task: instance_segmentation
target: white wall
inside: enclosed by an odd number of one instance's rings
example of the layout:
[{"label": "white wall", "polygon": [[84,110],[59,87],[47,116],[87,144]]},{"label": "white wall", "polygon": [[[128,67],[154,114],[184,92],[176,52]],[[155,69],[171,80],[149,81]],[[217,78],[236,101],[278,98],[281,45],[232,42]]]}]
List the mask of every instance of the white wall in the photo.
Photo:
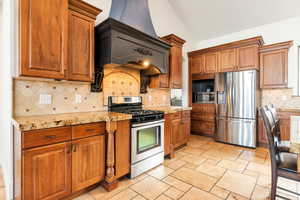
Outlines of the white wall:
[{"label": "white wall", "polygon": [[[188,105],[188,63],[187,52],[191,50],[194,43],[193,42],[192,36],[189,31],[185,25],[177,15],[173,8],[170,4],[168,0],[149,0],[149,7],[151,16],[156,32],[158,36],[164,36],[172,33],[177,35],[188,42],[184,45],[184,49],[183,76],[183,89],[184,99],[183,101],[184,105]],[[111,4],[112,0],[83,0],[85,1],[103,10],[103,12],[98,16],[96,24],[100,23],[106,19],[109,15]]]},{"label": "white wall", "polygon": [[8,0],[3,0],[3,7],[2,11],[3,15],[1,30],[2,35],[1,42],[1,49],[0,53],[2,56],[0,70],[0,103],[1,107],[0,109],[1,113],[0,118],[0,163],[3,168],[5,182],[8,199],[12,199],[12,177],[13,172],[12,161],[12,133],[11,129],[12,107],[12,83],[11,72],[12,66],[15,66],[14,51],[15,50],[14,46],[15,36],[14,25],[16,24],[14,21],[15,17],[16,17],[14,12],[15,8],[14,1]]},{"label": "white wall", "polygon": [[209,47],[221,44],[230,42],[244,39],[257,36],[263,36],[265,44],[270,44],[292,40],[294,40],[294,44],[289,53],[289,87],[293,87],[293,93],[296,94],[298,89],[298,77],[299,73],[298,68],[298,47],[300,44],[300,17],[296,17],[298,18],[293,18],[286,20],[262,26],[256,27],[242,31],[233,33],[216,38],[208,40],[202,41],[198,41],[195,45],[195,50]]}]

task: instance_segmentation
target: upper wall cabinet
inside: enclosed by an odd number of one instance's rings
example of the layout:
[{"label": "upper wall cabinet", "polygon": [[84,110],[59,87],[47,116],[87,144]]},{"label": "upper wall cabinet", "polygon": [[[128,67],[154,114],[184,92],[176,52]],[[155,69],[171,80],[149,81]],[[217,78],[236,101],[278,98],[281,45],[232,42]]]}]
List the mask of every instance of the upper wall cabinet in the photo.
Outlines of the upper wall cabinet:
[{"label": "upper wall cabinet", "polygon": [[48,78],[63,79],[65,75],[64,71],[67,67],[68,22],[68,0],[48,0],[44,1],[36,0],[20,0],[20,31],[21,35],[20,39],[21,49],[21,69],[20,71],[21,75]]},{"label": "upper wall cabinet", "polygon": [[20,27],[21,43],[20,53],[21,57],[20,74],[22,76],[72,80],[83,81],[92,81],[94,64],[94,22],[97,15],[102,11],[80,0],[20,0],[20,11],[21,19]]},{"label": "upper wall cabinet", "polygon": [[214,53],[208,53],[204,55],[204,64],[205,62],[204,68],[204,72],[207,73],[212,73],[217,72],[218,60],[218,56],[217,52],[212,52]]},{"label": "upper wall cabinet", "polygon": [[[256,37],[248,39],[239,41],[208,48],[195,51],[189,53],[190,74],[204,74],[220,72],[225,72],[245,70],[254,69],[259,70],[259,48],[263,45],[263,41],[262,37]],[[203,59],[204,56],[204,66],[196,61]]]},{"label": "upper wall cabinet", "polygon": [[288,41],[288,42],[279,43],[265,46],[260,49],[260,66],[261,70],[260,77],[260,87],[263,88],[283,88],[288,87],[288,52],[293,43],[292,41]]},{"label": "upper wall cabinet", "polygon": [[218,71],[221,72],[235,71],[237,69],[236,56],[236,50],[235,48],[233,49],[229,49],[220,51],[219,54],[219,66]]},{"label": "upper wall cabinet", "polygon": [[251,45],[249,46],[248,46],[237,48],[237,65],[240,70],[244,70],[253,69],[259,70],[259,45]]},{"label": "upper wall cabinet", "polygon": [[163,40],[167,42],[172,46],[170,50],[169,66],[168,73],[164,74],[151,78],[150,88],[182,88],[182,67],[183,59],[182,52],[183,46],[186,41],[177,36],[173,34],[171,34],[160,38]]}]

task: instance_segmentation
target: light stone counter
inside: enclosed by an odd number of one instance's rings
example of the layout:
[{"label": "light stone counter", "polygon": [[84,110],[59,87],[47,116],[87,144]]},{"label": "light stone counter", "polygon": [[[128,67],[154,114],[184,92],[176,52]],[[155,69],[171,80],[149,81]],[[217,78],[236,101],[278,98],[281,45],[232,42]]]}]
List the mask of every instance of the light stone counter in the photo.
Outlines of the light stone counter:
[{"label": "light stone counter", "polygon": [[187,111],[192,110],[192,107],[173,107],[167,106],[169,107],[146,107],[143,109],[153,110],[157,110],[162,111],[166,114],[170,114],[182,111]]},{"label": "light stone counter", "polygon": [[16,128],[21,131],[26,131],[40,129],[53,128],[58,127],[75,125],[91,123],[99,122],[103,122],[128,120],[132,118],[132,116],[127,114],[118,113],[103,111],[98,112],[93,112],[75,113],[59,114],[47,115],[23,117],[16,117],[13,119],[13,123]]}]

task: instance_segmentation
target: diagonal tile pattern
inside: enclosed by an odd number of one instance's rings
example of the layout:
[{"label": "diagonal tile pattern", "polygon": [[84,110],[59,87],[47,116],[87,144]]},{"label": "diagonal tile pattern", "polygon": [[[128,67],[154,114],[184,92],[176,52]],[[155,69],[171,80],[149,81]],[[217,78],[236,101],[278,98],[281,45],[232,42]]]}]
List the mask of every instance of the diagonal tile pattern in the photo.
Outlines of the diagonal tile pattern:
[{"label": "diagonal tile pattern", "polygon": [[[115,200],[119,199],[148,200],[177,200],[225,200],[267,200],[269,195],[271,183],[270,172],[270,162],[267,149],[262,148],[250,149],[214,142],[211,138],[192,135],[187,146],[181,149],[175,153],[175,158],[171,159],[166,159],[164,164],[134,179],[125,178],[121,180],[117,189],[111,192],[107,192],[101,187],[97,188],[92,191],[77,198],[79,200]],[[280,186],[294,190],[300,190],[300,184],[282,179],[279,182]],[[292,197],[286,196],[292,199]]]}]

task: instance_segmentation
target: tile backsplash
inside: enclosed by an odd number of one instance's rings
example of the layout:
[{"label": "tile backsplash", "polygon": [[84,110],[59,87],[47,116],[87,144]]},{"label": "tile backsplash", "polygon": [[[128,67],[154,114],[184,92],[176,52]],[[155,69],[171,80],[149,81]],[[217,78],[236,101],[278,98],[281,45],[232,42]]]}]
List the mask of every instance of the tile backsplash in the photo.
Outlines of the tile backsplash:
[{"label": "tile backsplash", "polygon": [[300,97],[296,96],[293,96],[293,90],[291,89],[265,89],[267,90],[262,90],[262,105],[266,105],[270,103],[274,105],[275,107],[280,108],[290,108],[294,109],[296,108],[300,109]]},{"label": "tile backsplash", "polygon": [[[131,77],[136,77],[137,81],[130,78],[124,79],[125,77],[123,72],[119,75],[115,72],[113,76],[109,70],[110,77],[104,80],[104,92],[98,93],[90,93],[90,83],[63,81],[58,81],[42,79],[26,78],[18,78],[14,79],[14,116],[27,116],[38,115],[55,114],[79,112],[102,111],[107,109],[107,96],[112,95],[118,96],[123,95],[130,95],[134,96],[139,95],[143,96],[143,103],[145,107],[170,106],[170,89],[149,89],[147,94],[139,94],[139,80],[136,72],[132,71],[131,73]],[[51,95],[51,104],[40,104],[40,95],[42,94]],[[81,103],[76,102],[76,96],[81,95]]]}]

